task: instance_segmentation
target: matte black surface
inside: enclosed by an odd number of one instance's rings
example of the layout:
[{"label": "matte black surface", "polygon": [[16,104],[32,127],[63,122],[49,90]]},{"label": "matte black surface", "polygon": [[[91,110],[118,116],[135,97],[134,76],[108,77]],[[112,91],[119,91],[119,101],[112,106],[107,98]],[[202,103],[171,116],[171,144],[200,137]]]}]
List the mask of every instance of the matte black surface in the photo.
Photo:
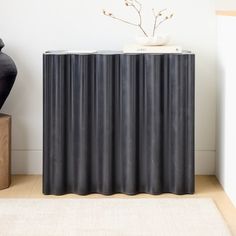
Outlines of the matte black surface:
[{"label": "matte black surface", "polygon": [[4,46],[4,44],[2,40],[0,38],[0,109],[1,109],[11,90],[16,78],[17,72],[17,70],[14,62],[10,57],[5,54],[1,52],[1,50]]},{"label": "matte black surface", "polygon": [[59,195],[69,193],[75,193],[84,195],[92,193],[112,194],[117,193],[133,194],[142,193],[159,194],[169,192],[179,194],[194,193],[194,70],[195,58],[193,54],[96,54],[85,55],[75,54],[44,54],[44,118],[43,163],[43,193]]}]

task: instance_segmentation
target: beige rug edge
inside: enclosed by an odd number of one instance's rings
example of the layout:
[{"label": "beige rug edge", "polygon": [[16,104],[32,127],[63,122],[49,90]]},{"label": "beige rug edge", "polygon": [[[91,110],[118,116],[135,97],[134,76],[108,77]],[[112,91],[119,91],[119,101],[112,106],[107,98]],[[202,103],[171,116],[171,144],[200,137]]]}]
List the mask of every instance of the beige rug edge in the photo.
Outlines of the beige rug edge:
[{"label": "beige rug edge", "polygon": [[132,235],[149,236],[156,235],[160,236],[179,235],[177,236],[192,235],[197,236],[218,235],[227,236],[231,234],[225,221],[213,199],[209,198],[147,198],[138,199],[136,198],[109,198],[89,199],[85,198],[79,199],[74,198],[70,199],[38,199],[16,198],[6,199],[0,198],[0,222],[1,236],[42,235],[48,236],[58,235],[101,236],[99,235],[120,236]]}]

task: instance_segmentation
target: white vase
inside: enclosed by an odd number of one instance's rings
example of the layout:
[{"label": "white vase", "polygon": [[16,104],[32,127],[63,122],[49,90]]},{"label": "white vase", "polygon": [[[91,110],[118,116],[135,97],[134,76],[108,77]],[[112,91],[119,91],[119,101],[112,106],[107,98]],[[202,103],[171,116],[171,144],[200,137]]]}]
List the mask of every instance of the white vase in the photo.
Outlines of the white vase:
[{"label": "white vase", "polygon": [[166,45],[169,41],[169,35],[163,34],[157,34],[159,35],[152,37],[154,36],[144,37],[146,36],[141,37],[137,37],[136,39],[136,43],[143,46],[162,46]]}]

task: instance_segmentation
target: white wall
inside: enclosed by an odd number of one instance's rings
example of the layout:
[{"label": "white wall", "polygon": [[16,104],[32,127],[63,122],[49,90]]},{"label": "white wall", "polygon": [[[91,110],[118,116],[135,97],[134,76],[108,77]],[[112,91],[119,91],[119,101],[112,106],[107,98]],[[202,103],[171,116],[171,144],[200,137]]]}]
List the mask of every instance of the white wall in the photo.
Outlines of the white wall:
[{"label": "white wall", "polygon": [[235,62],[236,48],[235,41],[236,43],[236,17],[220,16],[218,18],[218,74],[217,93],[218,97],[217,108],[217,138],[218,136],[217,145],[217,177],[228,195],[236,206],[236,133],[236,66]]},{"label": "white wall", "polygon": [[236,7],[236,0],[215,0],[216,2],[216,9],[219,10],[230,10],[234,9],[235,11]]},{"label": "white wall", "polygon": [[[13,90],[2,111],[11,114],[13,118],[13,173],[41,173],[42,139],[42,54],[45,50],[56,49],[121,49],[125,43],[132,42],[137,33],[136,29],[102,16],[101,9],[107,8],[128,19],[134,17],[127,8],[123,6],[122,0],[42,0],[38,1],[34,0],[9,0],[1,2],[0,27],[0,37],[4,39],[6,46],[4,51],[13,57],[18,67],[19,74]],[[151,12],[147,12],[148,8],[157,7],[157,8],[170,7],[175,13],[174,19],[166,25],[163,29],[172,35],[172,42],[196,53],[196,168],[198,174],[213,174],[215,170],[215,109],[216,105],[215,92],[216,21],[215,12],[215,2],[211,0],[162,0],[158,1],[152,0],[145,0],[145,9],[146,21],[151,20]]]}]

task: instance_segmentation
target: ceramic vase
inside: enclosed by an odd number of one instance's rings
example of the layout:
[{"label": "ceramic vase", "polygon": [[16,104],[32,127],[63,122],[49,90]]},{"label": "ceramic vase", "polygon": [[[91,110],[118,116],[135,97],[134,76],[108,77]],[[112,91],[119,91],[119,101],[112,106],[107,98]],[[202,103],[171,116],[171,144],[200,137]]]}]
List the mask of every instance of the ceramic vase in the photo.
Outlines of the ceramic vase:
[{"label": "ceramic vase", "polygon": [[4,46],[4,44],[2,40],[0,38],[0,109],[1,109],[9,94],[15,81],[17,73],[17,69],[15,64],[13,60],[7,55],[5,54],[1,51]]},{"label": "ceramic vase", "polygon": [[160,34],[156,36],[143,37],[145,36],[139,37],[136,38],[136,42],[138,45],[145,46],[163,46],[167,44],[168,44],[169,40],[170,40],[170,36],[165,34]]}]

